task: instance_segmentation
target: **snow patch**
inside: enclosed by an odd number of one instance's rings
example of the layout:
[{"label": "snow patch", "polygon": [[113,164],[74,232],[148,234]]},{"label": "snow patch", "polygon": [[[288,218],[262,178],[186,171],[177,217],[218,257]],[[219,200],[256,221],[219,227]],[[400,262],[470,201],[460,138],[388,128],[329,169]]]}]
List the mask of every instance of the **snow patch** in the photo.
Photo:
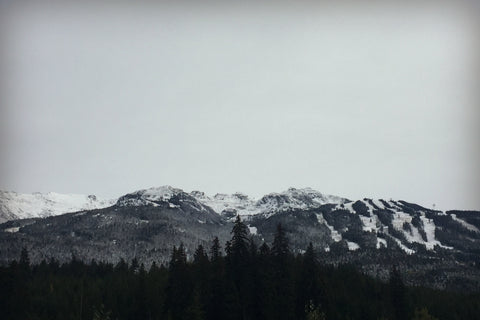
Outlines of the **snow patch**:
[{"label": "snow patch", "polygon": [[376,206],[381,210],[382,210],[386,209],[384,205],[380,200],[374,199],[372,200],[375,205]]},{"label": "snow patch", "polygon": [[342,236],[338,231],[334,229],[334,227],[329,225],[325,219],[324,220],[323,214],[319,213],[316,214],[317,218],[317,221],[321,224],[323,224],[327,226],[330,230],[332,239],[336,242],[338,242],[342,240]]},{"label": "snow patch", "polygon": [[387,241],[385,239],[378,237],[377,236],[377,241],[376,248],[378,249],[382,248],[382,246],[386,248],[387,248]]},{"label": "snow patch", "polygon": [[248,227],[250,234],[255,235],[257,235],[257,228],[253,226],[253,227],[248,225]]},{"label": "snow patch", "polygon": [[[427,240],[425,241],[417,227],[416,227],[411,224],[412,220],[412,216],[402,211],[398,211],[394,213],[392,222],[393,226],[396,230],[401,231],[404,235],[407,241],[411,243],[414,242],[419,243],[425,245],[426,249],[431,250],[435,249],[434,248],[436,244],[444,248],[451,248],[441,244],[441,242],[435,239],[435,225],[432,219],[426,218],[425,213],[421,211],[420,219],[422,220],[423,224],[423,229],[426,235]],[[404,223],[408,223],[411,231],[404,230],[403,227]]]},{"label": "snow patch", "polygon": [[442,245],[439,241],[435,239],[435,229],[436,227],[432,219],[428,219],[423,213],[421,217],[420,217],[423,223],[425,233],[426,233],[427,240],[425,243],[427,249],[432,250],[433,250],[434,246],[438,245],[445,248],[450,248],[450,247]]},{"label": "snow patch", "polygon": [[337,211],[338,210],[342,209],[347,210],[351,213],[354,214],[356,214],[356,212],[353,208],[353,206],[354,202],[348,202],[350,203],[345,203],[343,206],[343,208],[339,205],[336,206]]},{"label": "snow patch", "polygon": [[348,250],[353,251],[360,249],[360,247],[357,243],[353,242],[347,241]]},{"label": "snow patch", "polygon": [[394,228],[400,231],[403,231],[403,225],[405,222],[410,224],[412,220],[412,217],[408,214],[401,211],[398,211],[394,213],[393,216],[392,224]]},{"label": "snow patch", "polygon": [[[411,243],[416,242],[421,244],[425,244],[427,248],[429,248],[428,241],[426,243],[423,239],[419,231],[416,227],[411,224],[412,220],[412,216],[406,213],[398,211],[394,213],[393,218],[392,225],[393,223],[394,228],[403,233],[407,241]],[[403,225],[406,223],[410,226],[410,231],[403,229]]]},{"label": "snow patch", "polygon": [[360,201],[363,202],[367,207],[367,209],[370,214],[372,214],[372,212],[376,209],[367,201]]},{"label": "snow patch", "polygon": [[478,232],[476,233],[480,232],[480,230],[475,226],[457,217],[456,214],[451,214],[452,219],[457,222],[458,222],[467,229],[471,231]]},{"label": "snow patch", "polygon": [[371,215],[370,217],[366,217],[362,215],[359,215],[360,219],[362,223],[362,230],[368,232],[378,232],[378,227],[377,227],[379,223],[378,221],[378,217],[375,215]]},{"label": "snow patch", "polygon": [[414,253],[415,253],[415,251],[407,247],[403,244],[402,243],[399,239],[395,238],[393,238],[399,246],[403,251],[410,255]]}]

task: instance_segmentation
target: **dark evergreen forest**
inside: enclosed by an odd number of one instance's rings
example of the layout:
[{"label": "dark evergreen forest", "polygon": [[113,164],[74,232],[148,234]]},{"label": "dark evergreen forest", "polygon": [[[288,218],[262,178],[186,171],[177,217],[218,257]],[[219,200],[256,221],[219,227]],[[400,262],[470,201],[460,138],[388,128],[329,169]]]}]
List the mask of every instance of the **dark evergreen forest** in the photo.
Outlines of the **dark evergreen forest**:
[{"label": "dark evergreen forest", "polygon": [[27,251],[23,250],[19,260],[0,268],[0,318],[5,319],[80,319],[84,320],[117,319],[213,319],[239,319],[390,319],[394,320],[417,319],[480,319],[480,294],[466,294],[442,291],[419,287],[406,287],[398,270],[392,265],[389,282],[385,283],[359,273],[354,266],[344,265],[336,266],[324,265],[311,244],[303,255],[292,255],[282,226],[278,225],[274,240],[270,245],[263,243],[259,248],[249,239],[246,225],[238,218],[232,230],[232,238],[222,247],[217,238],[213,239],[210,249],[198,246],[190,262],[182,244],[173,248],[169,266],[152,264],[148,269],[134,259],[128,263],[122,260],[115,265],[96,261],[86,263],[73,257],[70,262],[60,265],[56,260],[44,261],[37,265],[30,265]]}]

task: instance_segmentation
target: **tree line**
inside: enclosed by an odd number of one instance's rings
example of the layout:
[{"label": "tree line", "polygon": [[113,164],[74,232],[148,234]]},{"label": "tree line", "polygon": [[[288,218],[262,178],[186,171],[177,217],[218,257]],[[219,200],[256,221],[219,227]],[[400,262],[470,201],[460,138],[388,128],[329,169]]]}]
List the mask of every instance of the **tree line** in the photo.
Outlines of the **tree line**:
[{"label": "tree line", "polygon": [[415,319],[477,319],[480,312],[480,294],[469,295],[417,287],[406,287],[398,270],[393,266],[390,272],[390,281],[386,283],[359,273],[354,266],[345,265],[339,266],[323,265],[311,242],[304,254],[294,255],[290,249],[288,238],[283,227],[278,225],[272,245],[264,243],[259,247],[249,238],[247,226],[238,217],[233,227],[231,240],[222,247],[217,237],[213,239],[210,249],[199,245],[189,261],[183,244],[173,248],[168,266],[153,263],[148,269],[135,259],[128,263],[122,259],[116,264],[93,261],[86,263],[73,257],[69,263],[59,264],[56,260],[44,261],[37,265],[30,265],[27,251],[23,250],[18,260],[0,268],[0,311],[2,319],[80,319],[84,320],[143,319],[193,320],[302,319],[310,320],[329,319],[387,319],[396,320]]}]

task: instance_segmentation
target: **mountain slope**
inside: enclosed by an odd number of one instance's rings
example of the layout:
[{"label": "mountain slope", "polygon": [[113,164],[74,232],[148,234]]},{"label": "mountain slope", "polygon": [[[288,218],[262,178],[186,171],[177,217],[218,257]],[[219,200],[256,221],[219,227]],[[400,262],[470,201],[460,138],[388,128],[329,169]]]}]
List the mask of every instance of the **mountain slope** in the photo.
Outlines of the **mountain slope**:
[{"label": "mountain slope", "polygon": [[264,241],[271,244],[277,225],[282,223],[290,241],[291,250],[296,253],[303,252],[311,241],[325,263],[353,263],[367,273],[384,278],[388,277],[388,271],[392,263],[399,264],[408,271],[411,283],[424,283],[438,287],[468,286],[473,289],[480,287],[480,211],[437,211],[404,201],[363,199],[354,201],[334,196],[327,196],[311,189],[290,189],[280,193],[273,193],[256,200],[239,193],[231,195],[220,194],[210,197],[199,191],[187,193],[180,189],[166,186],[135,191],[122,196],[112,205],[101,209],[85,210],[56,216],[9,221],[0,225],[0,263],[6,263],[18,257],[22,247],[26,247],[31,253],[32,261],[36,262],[53,257],[65,262],[73,256],[89,261],[93,259],[116,262],[121,258],[129,260],[134,257],[147,264],[155,261],[164,263],[168,261],[172,247],[183,243],[190,258],[199,244],[208,248],[213,238],[217,235],[223,245],[231,236],[232,221],[238,213],[249,228],[251,238],[258,246]]},{"label": "mountain slope", "polygon": [[[299,224],[303,227],[295,232],[306,234],[306,229],[312,229],[303,239],[314,237],[318,247],[328,251],[331,245],[343,245],[352,251],[362,248],[398,248],[409,254],[425,249],[430,251],[436,249],[455,250],[458,246],[476,249],[476,241],[463,241],[462,238],[477,239],[480,234],[479,215],[474,212],[451,211],[446,213],[425,208],[421,206],[403,201],[366,199],[353,201],[341,197],[323,194],[310,188],[300,189],[291,188],[283,192],[268,194],[257,200],[240,193],[230,195],[220,194],[210,197],[199,191],[188,192],[169,186],[164,186],[140,190],[127,194],[115,200],[101,200],[94,196],[74,195],[64,195],[55,193],[41,194],[20,194],[12,192],[0,192],[0,208],[3,220],[8,220],[54,216],[69,212],[85,211],[113,206],[125,210],[129,208],[158,207],[179,208],[193,212],[205,213],[216,217],[216,221],[233,221],[237,214],[249,224],[251,232],[264,239],[269,239],[278,223],[284,224],[288,230]],[[301,250],[308,244],[305,240],[295,245]],[[5,228],[12,232],[17,229]]]},{"label": "mountain slope", "polygon": [[200,202],[210,207],[218,213],[224,215],[231,217],[238,215],[244,218],[260,214],[266,216],[279,212],[287,210],[298,209],[316,208],[322,205],[329,203],[341,204],[350,201],[347,199],[330,195],[326,195],[310,188],[298,189],[292,187],[287,190],[279,193],[271,193],[264,196],[258,200],[253,199],[242,193],[236,193],[231,195],[225,194],[217,194],[213,197],[208,197],[202,192],[198,191],[194,191],[190,194]]},{"label": "mountain slope", "polygon": [[73,256],[86,261],[95,260],[117,261],[121,258],[128,260],[138,256],[143,263],[155,261],[165,263],[169,256],[172,247],[183,242],[190,248],[202,243],[206,245],[214,233],[223,239],[227,239],[229,231],[222,218],[211,209],[202,205],[189,195],[176,189],[167,189],[163,188],[154,195],[154,190],[142,190],[122,196],[113,206],[100,209],[88,210],[41,218],[10,221],[0,226],[4,232],[0,232],[0,256],[3,261],[11,259],[22,246],[28,246],[33,262],[49,257],[54,257],[62,261],[68,260]]},{"label": "mountain slope", "polygon": [[113,205],[116,200],[100,199],[93,195],[66,194],[62,194],[51,192],[45,194],[39,193],[24,194],[20,193],[5,191],[0,191],[0,223],[10,220],[32,218],[53,216],[82,210],[89,210],[107,207]]}]

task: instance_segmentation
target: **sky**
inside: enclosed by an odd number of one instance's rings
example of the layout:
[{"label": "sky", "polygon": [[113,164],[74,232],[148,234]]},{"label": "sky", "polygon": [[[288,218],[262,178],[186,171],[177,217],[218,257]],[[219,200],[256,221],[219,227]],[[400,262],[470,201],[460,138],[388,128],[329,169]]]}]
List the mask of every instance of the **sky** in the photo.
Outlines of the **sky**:
[{"label": "sky", "polygon": [[94,194],[103,197],[116,197],[134,190],[169,184],[187,191],[200,190],[208,194],[242,192],[254,197],[295,187],[310,187],[325,193],[354,199],[369,198],[400,199],[442,209],[480,209],[480,113],[478,92],[479,82],[479,7],[475,1],[450,4],[441,1],[391,2],[363,1],[339,5],[326,2],[285,2],[255,4],[251,2],[138,2],[134,5],[103,2],[76,4],[70,3],[1,1],[0,17],[0,189],[21,192],[48,192]]}]

